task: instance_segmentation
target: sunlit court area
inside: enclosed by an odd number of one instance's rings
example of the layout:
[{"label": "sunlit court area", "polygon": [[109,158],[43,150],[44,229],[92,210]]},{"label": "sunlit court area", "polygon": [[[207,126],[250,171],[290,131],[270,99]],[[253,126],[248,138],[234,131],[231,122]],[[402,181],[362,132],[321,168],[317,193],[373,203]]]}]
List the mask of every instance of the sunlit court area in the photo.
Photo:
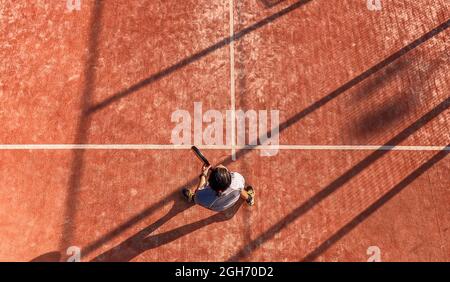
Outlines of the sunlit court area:
[{"label": "sunlit court area", "polygon": [[[446,0],[128,0],[62,0],[20,1],[0,0],[0,261],[28,261],[238,262],[331,262],[450,261],[450,1]],[[206,188],[218,193],[206,195]]]}]

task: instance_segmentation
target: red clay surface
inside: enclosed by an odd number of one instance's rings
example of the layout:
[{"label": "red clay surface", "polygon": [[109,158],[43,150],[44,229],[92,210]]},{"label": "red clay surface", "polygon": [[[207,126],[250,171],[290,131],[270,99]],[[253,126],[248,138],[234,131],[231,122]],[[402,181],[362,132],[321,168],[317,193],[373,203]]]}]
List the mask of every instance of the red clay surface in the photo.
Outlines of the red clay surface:
[{"label": "red clay surface", "polygon": [[[201,166],[189,150],[0,150],[0,261],[67,260],[66,250],[71,246],[80,247],[82,261],[100,260],[143,261],[367,261],[369,246],[380,247],[382,261],[450,261],[450,164],[447,151],[282,150],[274,157],[261,157],[258,150],[237,151],[237,161],[231,161],[230,150],[204,150],[211,163],[225,163],[232,170],[241,172],[257,191],[257,205],[250,208],[242,204],[237,210],[216,214],[200,207],[187,205],[178,195],[181,187],[193,185]],[[68,12],[64,1],[0,1],[0,144],[169,144],[173,126],[169,116],[177,109],[193,110],[193,102],[203,102],[203,108],[224,111],[230,108],[230,34],[229,1],[194,0],[178,1],[82,1],[81,11]],[[383,11],[369,11],[364,0],[259,1],[247,0],[234,2],[236,108],[246,110],[278,109],[280,113],[280,144],[337,145],[448,146],[450,142],[450,2],[446,0],[383,0]]]}]

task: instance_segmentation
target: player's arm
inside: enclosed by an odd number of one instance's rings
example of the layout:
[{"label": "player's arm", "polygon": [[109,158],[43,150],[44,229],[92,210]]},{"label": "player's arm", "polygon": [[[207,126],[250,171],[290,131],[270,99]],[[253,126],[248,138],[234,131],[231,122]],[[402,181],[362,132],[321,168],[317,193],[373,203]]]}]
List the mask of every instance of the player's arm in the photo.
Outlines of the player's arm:
[{"label": "player's arm", "polygon": [[199,178],[199,182],[194,192],[194,193],[199,189],[205,186],[207,182],[207,179],[210,168],[211,170],[211,165],[207,166],[205,164],[202,168],[202,172]]}]

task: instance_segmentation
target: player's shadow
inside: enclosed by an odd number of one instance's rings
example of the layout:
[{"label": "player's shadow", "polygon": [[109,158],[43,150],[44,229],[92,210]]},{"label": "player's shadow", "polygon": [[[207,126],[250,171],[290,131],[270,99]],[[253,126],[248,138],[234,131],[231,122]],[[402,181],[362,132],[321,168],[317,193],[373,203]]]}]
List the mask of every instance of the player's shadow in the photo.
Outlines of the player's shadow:
[{"label": "player's shadow", "polygon": [[227,221],[232,219],[242,205],[243,201],[239,200],[234,206],[222,212],[217,213],[211,216],[176,228],[169,231],[153,235],[154,232],[160,227],[179,214],[194,206],[194,204],[188,203],[180,196],[175,196],[173,205],[168,213],[158,220],[116,246],[92,259],[91,261],[97,262],[114,261],[129,261],[148,250],[156,248],[174,241],[195,231],[212,224]]}]

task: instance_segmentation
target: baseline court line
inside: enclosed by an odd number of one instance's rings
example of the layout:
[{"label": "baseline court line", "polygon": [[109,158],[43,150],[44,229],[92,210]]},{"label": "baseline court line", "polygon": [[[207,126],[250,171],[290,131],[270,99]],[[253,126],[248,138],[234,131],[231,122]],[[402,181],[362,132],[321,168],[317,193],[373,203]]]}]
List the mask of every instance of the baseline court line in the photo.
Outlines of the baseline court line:
[{"label": "baseline court line", "polygon": [[[450,151],[450,146],[395,146],[373,145],[254,145],[243,145],[196,145],[199,149],[208,150],[228,150],[232,149],[243,150],[301,150],[305,151],[320,150],[332,150],[355,151],[374,151],[379,150],[386,151],[390,150],[395,151]],[[190,150],[192,145],[155,144],[0,144],[0,150]]]}]

